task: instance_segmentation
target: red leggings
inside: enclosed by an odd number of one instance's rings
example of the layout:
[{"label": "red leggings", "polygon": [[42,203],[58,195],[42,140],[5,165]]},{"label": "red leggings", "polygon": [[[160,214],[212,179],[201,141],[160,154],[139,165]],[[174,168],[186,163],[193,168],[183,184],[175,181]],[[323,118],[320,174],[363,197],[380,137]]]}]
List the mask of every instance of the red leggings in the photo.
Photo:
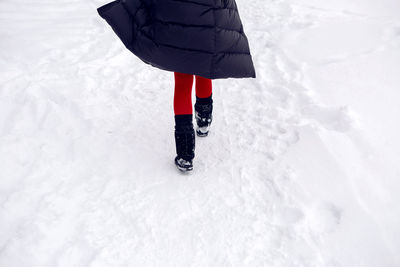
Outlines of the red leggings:
[{"label": "red leggings", "polygon": [[186,114],[192,114],[192,95],[193,77],[194,75],[196,80],[195,87],[195,92],[197,97],[201,98],[205,98],[209,97],[212,93],[212,80],[207,78],[196,75],[182,73],[178,72],[174,72],[175,85],[174,92],[174,111],[175,115]]}]

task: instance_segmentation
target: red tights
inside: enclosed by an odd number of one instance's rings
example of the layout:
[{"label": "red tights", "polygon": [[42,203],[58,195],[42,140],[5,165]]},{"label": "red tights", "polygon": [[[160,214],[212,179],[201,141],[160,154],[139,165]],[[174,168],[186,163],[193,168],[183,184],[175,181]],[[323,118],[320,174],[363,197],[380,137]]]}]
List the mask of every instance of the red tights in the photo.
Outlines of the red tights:
[{"label": "red tights", "polygon": [[195,93],[197,97],[201,98],[205,98],[209,97],[212,93],[212,80],[207,78],[196,75],[174,72],[175,85],[174,92],[174,111],[175,115],[186,114],[192,114],[192,89],[194,77],[195,75]]}]

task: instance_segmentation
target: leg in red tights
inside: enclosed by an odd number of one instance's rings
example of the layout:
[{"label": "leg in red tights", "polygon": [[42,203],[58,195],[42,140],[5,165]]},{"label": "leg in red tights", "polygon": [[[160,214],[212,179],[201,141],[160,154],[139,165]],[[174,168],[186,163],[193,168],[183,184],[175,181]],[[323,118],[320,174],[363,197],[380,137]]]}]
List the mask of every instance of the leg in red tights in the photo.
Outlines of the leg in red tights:
[{"label": "leg in red tights", "polygon": [[199,98],[207,98],[211,96],[212,92],[212,80],[201,76],[195,75],[196,81],[195,90],[196,88],[196,96]]},{"label": "leg in red tights", "polygon": [[193,114],[192,107],[192,93],[193,79],[194,81],[193,75],[184,73],[174,72],[175,85],[174,92],[174,111],[175,115],[188,114]]}]

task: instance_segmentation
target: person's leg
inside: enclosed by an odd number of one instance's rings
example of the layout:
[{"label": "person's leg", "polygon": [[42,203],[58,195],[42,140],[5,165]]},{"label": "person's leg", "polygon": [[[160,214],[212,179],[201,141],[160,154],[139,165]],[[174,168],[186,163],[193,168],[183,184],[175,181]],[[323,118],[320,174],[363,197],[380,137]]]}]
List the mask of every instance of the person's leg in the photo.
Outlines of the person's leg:
[{"label": "person's leg", "polygon": [[191,114],[193,113],[192,106],[192,95],[193,79],[193,75],[184,73],[174,72],[175,85],[174,92],[174,111],[175,115]]},{"label": "person's leg", "polygon": [[212,80],[207,78],[196,75],[196,96],[195,111],[195,115],[197,126],[196,131],[197,135],[203,137],[208,135],[209,128],[211,124],[212,120],[213,101],[212,96]]},{"label": "person's leg", "polygon": [[193,169],[193,165],[192,161],[195,155],[195,135],[192,122],[193,116],[191,94],[192,96],[193,75],[178,72],[174,72],[175,83],[174,98],[175,127],[175,139],[177,156],[175,158],[175,163],[178,168],[183,171],[189,171]]},{"label": "person's leg", "polygon": [[196,97],[199,98],[210,98],[210,97],[212,94],[212,80],[201,76],[195,75],[196,81],[195,87],[196,91]]}]

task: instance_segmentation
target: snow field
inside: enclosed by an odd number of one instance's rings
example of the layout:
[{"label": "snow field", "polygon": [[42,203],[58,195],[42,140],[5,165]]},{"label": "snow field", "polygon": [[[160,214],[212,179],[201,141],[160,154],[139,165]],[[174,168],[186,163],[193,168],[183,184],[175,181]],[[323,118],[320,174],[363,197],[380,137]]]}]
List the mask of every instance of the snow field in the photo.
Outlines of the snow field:
[{"label": "snow field", "polygon": [[196,155],[193,175],[180,175],[173,163],[175,148],[173,133],[173,73],[159,70],[145,64],[128,52],[95,11],[104,1],[34,1],[19,0],[0,2],[0,266],[97,266],[363,266],[400,266],[397,250],[400,245],[398,194],[399,127],[395,122],[400,112],[398,105],[399,32],[398,5],[396,1],[341,1],[322,3],[312,0],[280,1],[236,0],[251,47],[258,79],[235,79],[213,80],[214,120],[208,138],[196,138]]}]

